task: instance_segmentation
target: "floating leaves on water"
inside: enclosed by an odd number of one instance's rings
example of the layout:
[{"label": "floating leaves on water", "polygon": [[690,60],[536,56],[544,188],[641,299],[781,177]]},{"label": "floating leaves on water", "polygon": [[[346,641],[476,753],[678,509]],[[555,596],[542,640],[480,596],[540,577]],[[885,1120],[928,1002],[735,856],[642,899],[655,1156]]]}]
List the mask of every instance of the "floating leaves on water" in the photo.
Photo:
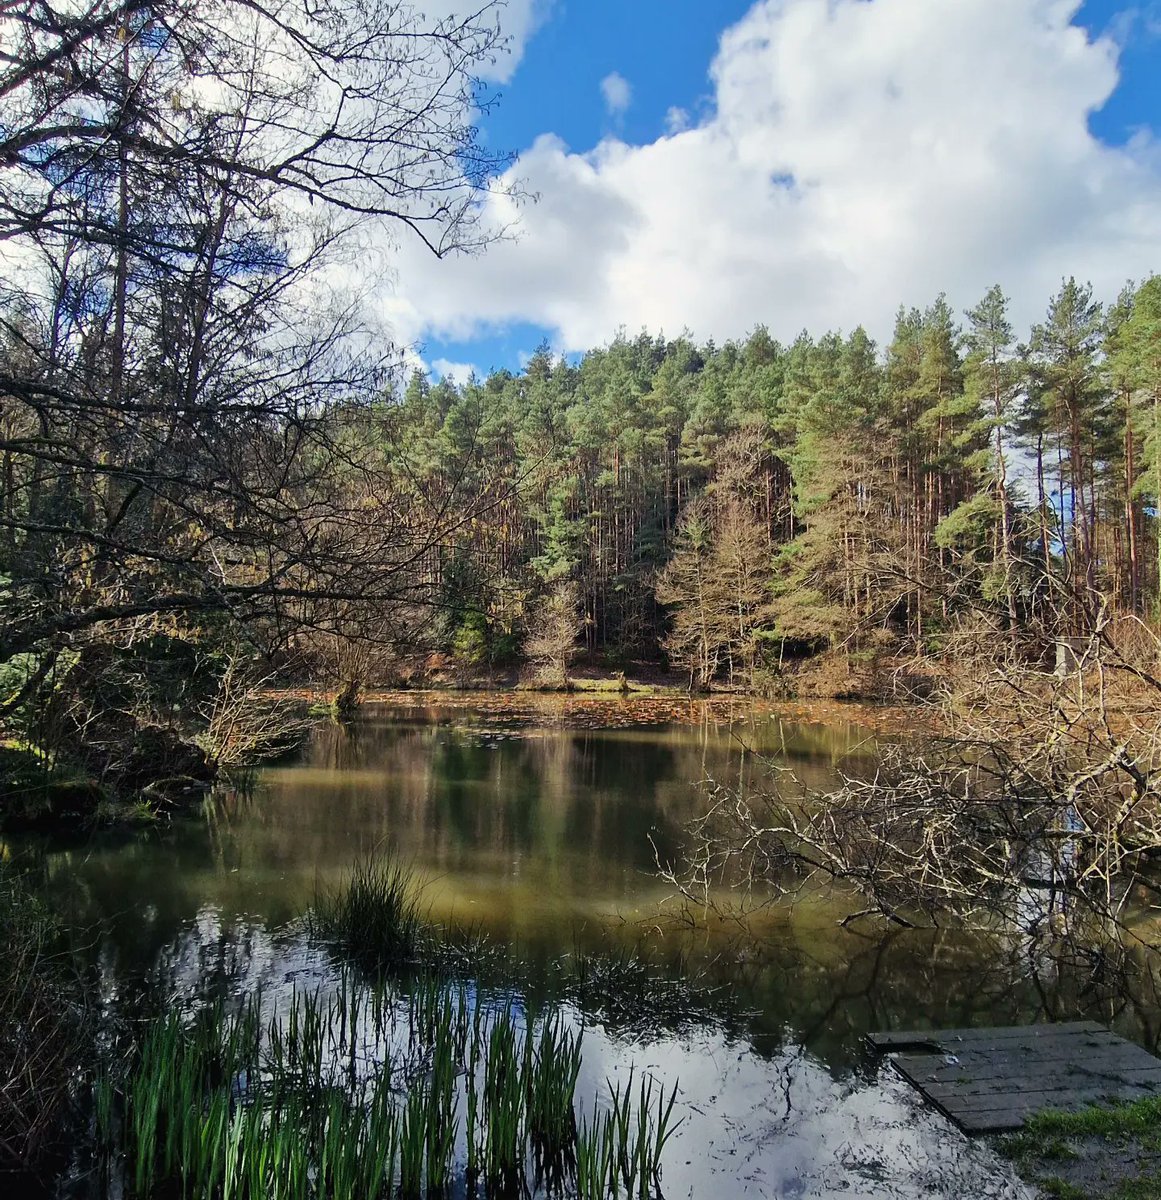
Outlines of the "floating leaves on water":
[{"label": "floating leaves on water", "polygon": [[[544,693],[516,690],[477,692],[403,690],[366,693],[364,700],[367,716],[380,715],[383,708],[391,711],[392,716],[438,725],[469,723],[493,731],[490,736],[498,738],[536,729],[627,729],[663,726],[731,726],[741,723],[756,724],[780,721],[812,725],[847,726],[874,733],[898,732],[915,723],[915,714],[904,709],[832,701],[774,702],[737,694],[648,696],[612,693]],[[325,699],[323,694],[302,690],[277,693],[281,698],[306,701]]]}]

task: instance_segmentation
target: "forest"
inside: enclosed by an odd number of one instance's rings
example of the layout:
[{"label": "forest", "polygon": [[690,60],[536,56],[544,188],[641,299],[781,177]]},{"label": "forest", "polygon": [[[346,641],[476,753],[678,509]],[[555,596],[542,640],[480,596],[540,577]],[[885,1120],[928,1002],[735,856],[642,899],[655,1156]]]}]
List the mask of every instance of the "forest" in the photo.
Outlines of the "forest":
[{"label": "forest", "polygon": [[[401,243],[444,257],[489,251],[488,198],[532,203],[486,134],[506,0],[486,0],[460,17],[386,0],[13,0],[0,7],[0,1174],[9,1195],[320,1199],[515,1196],[660,1197],[663,1156],[674,1181],[701,1196],[741,1182],[807,1195],[790,1170],[813,1153],[832,1191],[932,1196],[934,1128],[868,1074],[861,1034],[888,1025],[1137,1014],[1156,1046],[1161,835],[1161,277],[1146,272],[1114,298],[1066,275],[1053,296],[903,297],[890,341],[878,345],[862,327],[775,340],[758,310],[740,341],[622,333],[578,356],[540,346],[519,371],[434,380],[383,325],[382,297]],[[892,706],[797,711],[780,700],[814,696],[895,701]],[[963,1137],[947,1128],[948,1195],[967,1195]],[[894,1159],[922,1171],[911,1191],[893,1185]],[[849,942],[845,929],[874,922],[891,936]],[[989,1149],[977,1175],[994,1192],[999,1160]],[[1011,313],[1043,305],[1041,321],[1017,329]],[[528,696],[587,685],[601,697]]]},{"label": "forest", "polygon": [[432,23],[394,8],[339,4],[325,17],[284,5],[98,4],[83,15],[29,1],[1,18],[17,54],[0,64],[0,240],[7,272],[0,296],[0,707],[10,779],[50,769],[130,795],[165,773],[193,778],[283,749],[297,727],[269,707],[277,689],[315,687],[352,704],[362,690],[398,684],[512,682],[567,688],[576,661],[613,677],[666,674],[671,687],[877,696],[879,664],[947,659],[965,635],[1025,662],[1043,662],[1060,636],[1087,632],[1096,612],[1154,617],[1159,600],[1157,503],[1161,494],[1161,280],[1151,277],[1111,299],[1067,278],[1033,329],[1014,330],[999,286],[964,313],[939,296],[925,309],[901,308],[890,344],[878,347],[864,331],[805,333],[783,346],[763,328],[723,345],[641,334],[563,359],[541,346],[520,372],[433,383],[385,335],[349,267],[388,272],[375,236],[415,238],[437,255],[484,251],[496,232],[480,225],[480,194],[504,187],[506,158],[481,144],[478,68],[503,49],[496,7]]},{"label": "forest", "polygon": [[1158,600],[1157,498],[1161,488],[1161,280],[1152,277],[1106,306],[1072,278],[1047,302],[1044,320],[1018,340],[998,285],[962,316],[941,295],[925,309],[900,308],[890,344],[878,348],[861,328],[779,343],[760,325],[744,341],[700,345],[691,338],[625,337],[570,361],[541,347],[518,376],[502,371],[458,385],[413,373],[405,388],[384,398],[415,485],[444,512],[480,512],[428,558],[426,570],[437,599],[439,648],[467,664],[504,660],[520,650],[523,630],[536,632],[541,659],[548,655],[542,625],[607,662],[662,661],[698,687],[770,688],[788,662],[831,650],[854,656],[938,654],[963,629],[995,629],[1015,652],[1037,653],[1031,636],[1079,634],[1094,603],[1121,613],[1154,615]]}]

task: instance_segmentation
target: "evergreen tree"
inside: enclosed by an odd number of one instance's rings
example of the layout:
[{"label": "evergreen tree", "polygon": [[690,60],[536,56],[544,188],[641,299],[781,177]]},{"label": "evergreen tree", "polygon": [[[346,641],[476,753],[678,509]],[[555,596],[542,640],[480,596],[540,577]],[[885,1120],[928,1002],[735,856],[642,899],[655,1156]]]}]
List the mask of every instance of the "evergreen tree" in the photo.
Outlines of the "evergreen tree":
[{"label": "evergreen tree", "polygon": [[1013,352],[1014,334],[1007,316],[1007,300],[999,285],[991,287],[980,302],[966,314],[969,322],[966,339],[969,352],[965,365],[965,392],[975,411],[975,431],[988,449],[985,459],[990,508],[982,511],[975,495],[965,502],[993,517],[992,560],[999,569],[984,582],[985,598],[1002,597],[1010,639],[1015,639],[1018,623],[1013,547],[1014,506],[1009,485],[1008,433],[1015,416],[1015,406],[1019,398],[1020,372]]}]

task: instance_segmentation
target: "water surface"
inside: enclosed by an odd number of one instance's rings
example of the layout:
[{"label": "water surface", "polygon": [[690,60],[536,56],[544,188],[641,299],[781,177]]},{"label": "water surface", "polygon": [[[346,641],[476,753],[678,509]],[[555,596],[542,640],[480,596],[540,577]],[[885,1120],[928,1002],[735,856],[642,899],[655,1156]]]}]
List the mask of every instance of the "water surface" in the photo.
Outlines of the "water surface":
[{"label": "water surface", "polygon": [[816,894],[760,912],[745,924],[711,920],[677,902],[656,874],[656,862],[679,852],[684,824],[704,809],[707,782],[759,788],[772,768],[788,769],[820,789],[874,761],[875,729],[863,713],[828,710],[823,721],[759,705],[424,695],[372,707],[351,727],[321,724],[298,759],[263,770],[254,795],[217,797],[198,815],[143,834],[108,836],[49,854],[49,875],[83,921],[101,925],[98,953],[109,983],[161,967],[176,988],[194,990],[206,972],[228,970],[235,986],[293,987],[329,979],[336,967],[296,921],[317,888],[336,885],[355,859],[388,847],[413,863],[426,881],[423,898],[433,920],[472,925],[519,953],[532,988],[543,988],[552,963],[577,951],[638,950],[672,972],[676,963],[700,980],[688,1012],[570,1008],[587,1027],[580,1094],[590,1106],[633,1066],[678,1085],[682,1125],[667,1154],[664,1181],[667,1196],[1022,1196],[1007,1164],[987,1144],[969,1142],[862,1049],[868,1029],[950,1026],[1096,1015],[1148,1044],[1157,1038],[1156,1004],[1087,985],[1084,973],[1061,972],[1016,940],[841,925],[843,898]]}]

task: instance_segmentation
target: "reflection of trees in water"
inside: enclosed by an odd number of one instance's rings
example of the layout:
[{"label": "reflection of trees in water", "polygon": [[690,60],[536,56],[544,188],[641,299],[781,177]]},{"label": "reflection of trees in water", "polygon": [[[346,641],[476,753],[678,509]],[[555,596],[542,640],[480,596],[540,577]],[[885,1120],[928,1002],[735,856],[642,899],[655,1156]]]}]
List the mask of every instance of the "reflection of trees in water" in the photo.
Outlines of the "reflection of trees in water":
[{"label": "reflection of trees in water", "polygon": [[1161,971],[1156,957],[1131,946],[1096,972],[1088,955],[1058,954],[1051,963],[1022,944],[946,929],[933,931],[878,930],[869,935],[837,930],[829,937],[815,931],[799,937],[787,930],[740,968],[735,983],[759,1013],[751,1030],[756,1048],[770,1054],[788,1039],[802,1043],[835,1069],[858,1062],[862,1035],[871,1030],[1011,1025],[1086,1018],[1109,1023],[1155,1052],[1161,1047]]},{"label": "reflection of trees in water", "polygon": [[318,731],[303,771],[281,771],[270,775],[271,805],[279,814],[270,827],[301,831],[312,809],[320,819],[314,833],[342,841],[358,828],[370,845],[385,839],[438,859],[453,852],[494,854],[535,853],[553,859],[564,853],[624,858],[625,848],[637,842],[636,867],[649,864],[647,832],[658,824],[684,820],[698,802],[696,785],[703,771],[680,763],[701,751],[672,742],[647,739],[622,742],[586,731],[541,729],[520,734],[439,727],[368,725],[354,739],[336,727]]},{"label": "reflection of trees in water", "polygon": [[675,856],[686,824],[702,810],[707,782],[726,779],[747,789],[765,779],[776,761],[792,758],[805,777],[820,784],[834,782],[835,760],[864,737],[852,727],[803,726],[757,713],[725,723],[705,705],[693,705],[698,722],[589,729],[560,712],[558,698],[544,698],[555,715],[550,725],[532,711],[513,722],[504,697],[497,699],[498,713],[435,705],[376,712],[350,726],[320,724],[301,767],[271,771],[263,825],[267,856],[289,870],[307,847],[319,863],[344,864],[354,856],[389,844],[441,871],[494,869],[497,862],[519,863],[548,878],[566,871],[576,886],[654,869],[654,845],[666,861]]},{"label": "reflection of trees in water", "polygon": [[314,728],[303,755],[304,759],[312,765],[335,771],[343,771],[357,769],[363,765],[362,760],[368,744],[367,731],[361,722],[320,721]]},{"label": "reflection of trees in water", "polygon": [[[613,933],[598,919],[578,931],[579,914],[625,901],[649,907],[657,897],[639,874],[653,868],[651,836],[665,854],[706,800],[699,786],[709,778],[748,788],[762,783],[769,766],[752,748],[776,740],[799,772],[833,779],[835,753],[853,743],[798,726],[756,720],[728,726],[708,719],[696,726],[611,730],[542,727],[521,729],[368,720],[350,727],[320,726],[301,765],[271,769],[252,802],[236,797],[213,808],[211,820],[181,822],[169,830],[52,855],[52,874],[73,897],[82,925],[105,919],[108,954],[126,969],[154,961],[173,937],[208,908],[261,914],[272,928],[308,905],[317,873],[330,881],[359,854],[392,845],[429,875],[444,875],[453,896],[481,896],[480,919],[496,937],[517,941],[519,953],[545,965],[580,944],[591,950],[644,937],[661,956],[685,956],[754,1015],[744,1026],[761,1049],[801,1040],[837,1069],[859,1061],[859,1036],[868,1029],[1011,1022],[1089,1016],[1112,1022],[1153,1047],[1159,1040],[1157,978],[1142,952],[1095,957],[954,933],[895,932],[869,938],[836,927],[807,900],[799,910],[759,913],[758,938],[739,931],[735,942],[700,925],[660,931],[629,926]],[[544,896],[544,916],[529,915]]]},{"label": "reflection of trees in water", "polygon": [[[831,937],[793,927],[793,914],[786,913],[780,927],[767,925],[762,943],[751,942],[736,956],[719,942],[708,956],[703,934],[644,939],[642,929],[584,930],[570,947],[561,943],[561,931],[542,930],[534,943],[519,946],[506,972],[483,980],[484,990],[509,991],[515,979],[534,1011],[566,999],[612,1036],[640,1042],[710,1023],[762,1057],[775,1058],[804,1049],[839,1079],[852,1072],[872,1074],[878,1064],[863,1048],[869,1030],[1016,1024],[1088,1017],[1109,1023],[1154,1051],[1158,1050],[1158,965],[1132,950],[1100,979],[1093,976],[1089,962],[1059,960],[1050,977],[1025,948],[941,932],[895,931],[872,937],[836,930]],[[101,949],[107,994],[118,994],[125,980],[149,975],[160,991],[182,995],[223,996],[258,987],[271,994],[327,982],[340,968],[302,932],[273,933],[254,919],[225,919],[216,908],[202,908],[149,959],[129,960]],[[564,960],[573,952],[587,955],[592,978],[578,989],[575,969]]]}]

